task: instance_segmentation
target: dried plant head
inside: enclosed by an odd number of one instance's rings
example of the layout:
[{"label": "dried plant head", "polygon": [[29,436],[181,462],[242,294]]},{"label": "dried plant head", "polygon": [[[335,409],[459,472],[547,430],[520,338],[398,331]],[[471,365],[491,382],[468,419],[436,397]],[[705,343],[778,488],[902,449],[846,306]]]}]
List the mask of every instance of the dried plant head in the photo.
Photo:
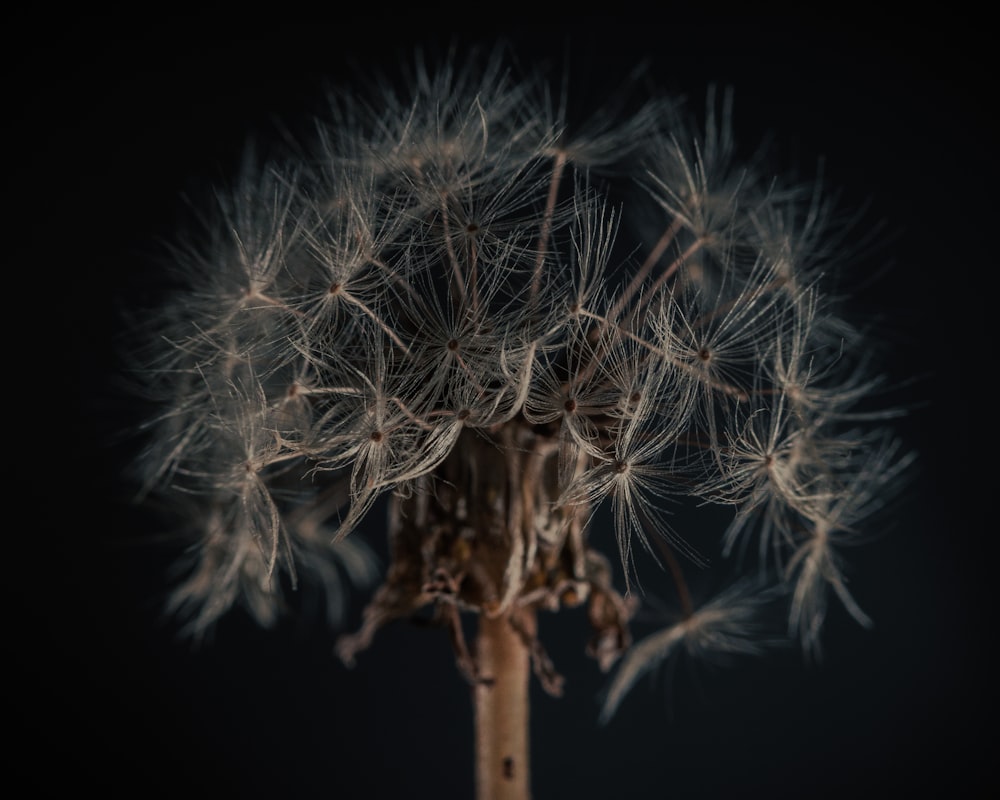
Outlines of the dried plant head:
[{"label": "dried plant head", "polygon": [[[351,662],[384,624],[428,608],[452,632],[460,667],[476,679],[460,634],[463,613],[491,620],[585,604],[595,633],[589,649],[606,671],[624,654],[601,714],[607,720],[636,679],[675,651],[760,653],[775,637],[756,623],[756,612],[783,597],[788,606],[787,632],[813,652],[831,595],[863,624],[869,620],[848,592],[841,543],[858,538],[913,459],[885,432],[895,410],[869,406],[883,382],[863,331],[844,314],[844,284],[831,281],[856,238],[817,183],[782,179],[763,149],[744,158],[734,136],[734,95],[709,91],[706,117],[693,120],[682,99],[656,94],[628,109],[609,98],[581,122],[567,111],[565,84],[518,65],[505,48],[435,60],[420,53],[396,81],[384,77],[331,93],[308,139],[263,160],[251,155],[229,188],[218,188],[202,234],[166,252],[178,292],[151,313],[139,377],[155,406],[140,467],[144,492],[169,499],[190,527],[189,569],[169,603],[202,632],[237,604],[265,625],[287,610],[288,591],[308,579],[324,587],[332,624],[341,621],[347,582],[371,582],[375,566],[359,529],[380,501],[387,500],[390,562],[357,633],[342,640],[340,655]],[[681,598],[680,620],[628,650],[636,590],[663,581]],[[695,608],[684,576],[733,566],[753,576]],[[541,680],[552,691],[560,684],[532,627],[520,627]],[[671,509],[728,509],[732,521],[717,531]],[[655,565],[640,575],[638,553]]]}]

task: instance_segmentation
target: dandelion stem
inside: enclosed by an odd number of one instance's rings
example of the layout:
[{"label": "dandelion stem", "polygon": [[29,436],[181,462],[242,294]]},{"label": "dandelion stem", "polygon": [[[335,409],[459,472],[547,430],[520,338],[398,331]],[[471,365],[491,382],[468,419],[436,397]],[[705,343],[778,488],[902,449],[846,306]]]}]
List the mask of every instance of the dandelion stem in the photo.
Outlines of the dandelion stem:
[{"label": "dandelion stem", "polygon": [[[476,650],[478,672],[481,679],[474,689],[475,714],[476,800],[526,800],[530,799],[529,750],[528,745],[530,654],[511,619],[506,616],[492,618],[480,613]],[[533,631],[535,626],[534,611],[516,608],[510,613],[519,615],[518,624]]]}]

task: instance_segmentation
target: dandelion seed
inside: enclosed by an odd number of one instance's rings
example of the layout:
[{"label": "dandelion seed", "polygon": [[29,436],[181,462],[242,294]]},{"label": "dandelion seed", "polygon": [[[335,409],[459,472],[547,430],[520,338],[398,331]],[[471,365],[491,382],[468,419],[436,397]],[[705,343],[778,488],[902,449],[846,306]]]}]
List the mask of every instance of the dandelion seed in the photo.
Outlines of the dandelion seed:
[{"label": "dandelion seed", "polygon": [[599,719],[602,724],[607,724],[637,681],[650,671],[659,668],[681,650],[696,659],[705,660],[736,656],[761,656],[781,644],[761,621],[768,606],[775,601],[774,592],[762,592],[756,582],[744,580],[733,585],[687,616],[638,642],[630,649],[617,668],[614,678],[605,690]]}]

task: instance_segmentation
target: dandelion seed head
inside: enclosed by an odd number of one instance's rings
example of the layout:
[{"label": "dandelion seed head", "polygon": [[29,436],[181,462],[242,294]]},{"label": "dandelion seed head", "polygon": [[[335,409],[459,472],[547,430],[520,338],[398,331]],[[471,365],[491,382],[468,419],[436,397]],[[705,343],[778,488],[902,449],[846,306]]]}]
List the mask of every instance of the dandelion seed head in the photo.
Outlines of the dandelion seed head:
[{"label": "dandelion seed head", "polygon": [[[143,356],[144,391],[155,404],[141,465],[144,492],[177,497],[193,535],[192,561],[172,600],[203,633],[228,609],[242,604],[261,624],[273,624],[302,580],[316,580],[335,620],[350,580],[369,582],[374,571],[357,530],[381,498],[389,501],[388,533],[394,560],[366,618],[384,624],[429,604],[496,616],[516,608],[587,603],[603,665],[624,650],[631,606],[616,592],[601,550],[616,553],[630,594],[644,554],[664,568],[657,573],[688,604],[684,570],[707,570],[719,543],[724,561],[757,540],[758,578],[699,606],[625,655],[601,717],[609,717],[638,676],[682,647],[692,654],[757,652],[754,612],[785,588],[792,634],[813,648],[832,592],[862,624],[868,619],[847,593],[841,545],[880,508],[880,492],[899,482],[912,458],[877,431],[888,416],[856,410],[882,382],[860,333],[848,323],[826,281],[849,234],[835,224],[831,197],[816,188],[774,178],[762,153],[740,161],[733,139],[734,97],[711,90],[705,120],[689,120],[674,97],[654,97],[622,114],[609,103],[581,124],[571,120],[540,74],[516,75],[501,48],[463,61],[415,59],[403,84],[377,78],[365,91],[337,91],[317,119],[315,139],[261,165],[252,151],[231,187],[219,187],[202,233],[167,253],[179,290],[150,316]],[[734,521],[721,532],[673,524],[671,503],[729,507]],[[601,508],[610,512],[610,536],[594,522]]]}]

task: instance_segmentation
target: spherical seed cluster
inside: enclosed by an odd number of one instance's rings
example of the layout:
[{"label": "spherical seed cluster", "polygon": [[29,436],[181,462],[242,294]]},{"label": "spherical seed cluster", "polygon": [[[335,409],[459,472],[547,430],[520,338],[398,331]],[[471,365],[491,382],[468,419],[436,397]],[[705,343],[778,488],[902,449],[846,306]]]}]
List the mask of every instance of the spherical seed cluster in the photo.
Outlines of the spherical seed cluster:
[{"label": "spherical seed cluster", "polygon": [[[381,496],[389,496],[393,562],[358,635],[343,642],[342,655],[349,660],[383,622],[430,605],[499,616],[516,607],[587,603],[596,636],[591,650],[607,668],[629,645],[627,623],[633,604],[613,590],[612,570],[589,526],[597,508],[608,505],[629,590],[638,546],[660,561],[683,601],[683,620],[625,660],[606,713],[640,672],[680,644],[752,652],[750,613],[763,598],[786,597],[790,631],[814,649],[830,593],[836,594],[859,621],[867,620],[847,591],[839,553],[906,463],[874,416],[856,410],[878,387],[861,333],[841,320],[823,282],[846,245],[824,198],[810,186],[785,185],[759,162],[736,163],[727,102],[696,125],[671,98],[655,97],[627,117],[600,116],[574,130],[538,80],[513,80],[499,53],[478,62],[419,66],[405,92],[334,96],[308,154],[246,168],[231,191],[221,192],[205,238],[170,254],[184,288],[156,314],[144,378],[159,406],[142,464],[146,489],[181,499],[196,536],[195,561],[173,596],[198,633],[239,602],[262,624],[272,623],[299,574],[321,580],[336,615],[343,578],[370,579],[374,565],[353,532]],[[687,593],[681,565],[703,567],[715,541],[724,557],[757,548],[753,571],[767,576],[696,607]],[[673,496],[732,508],[733,523],[719,532],[673,530],[663,504]],[[549,689],[558,690],[555,674],[541,669]]]}]

